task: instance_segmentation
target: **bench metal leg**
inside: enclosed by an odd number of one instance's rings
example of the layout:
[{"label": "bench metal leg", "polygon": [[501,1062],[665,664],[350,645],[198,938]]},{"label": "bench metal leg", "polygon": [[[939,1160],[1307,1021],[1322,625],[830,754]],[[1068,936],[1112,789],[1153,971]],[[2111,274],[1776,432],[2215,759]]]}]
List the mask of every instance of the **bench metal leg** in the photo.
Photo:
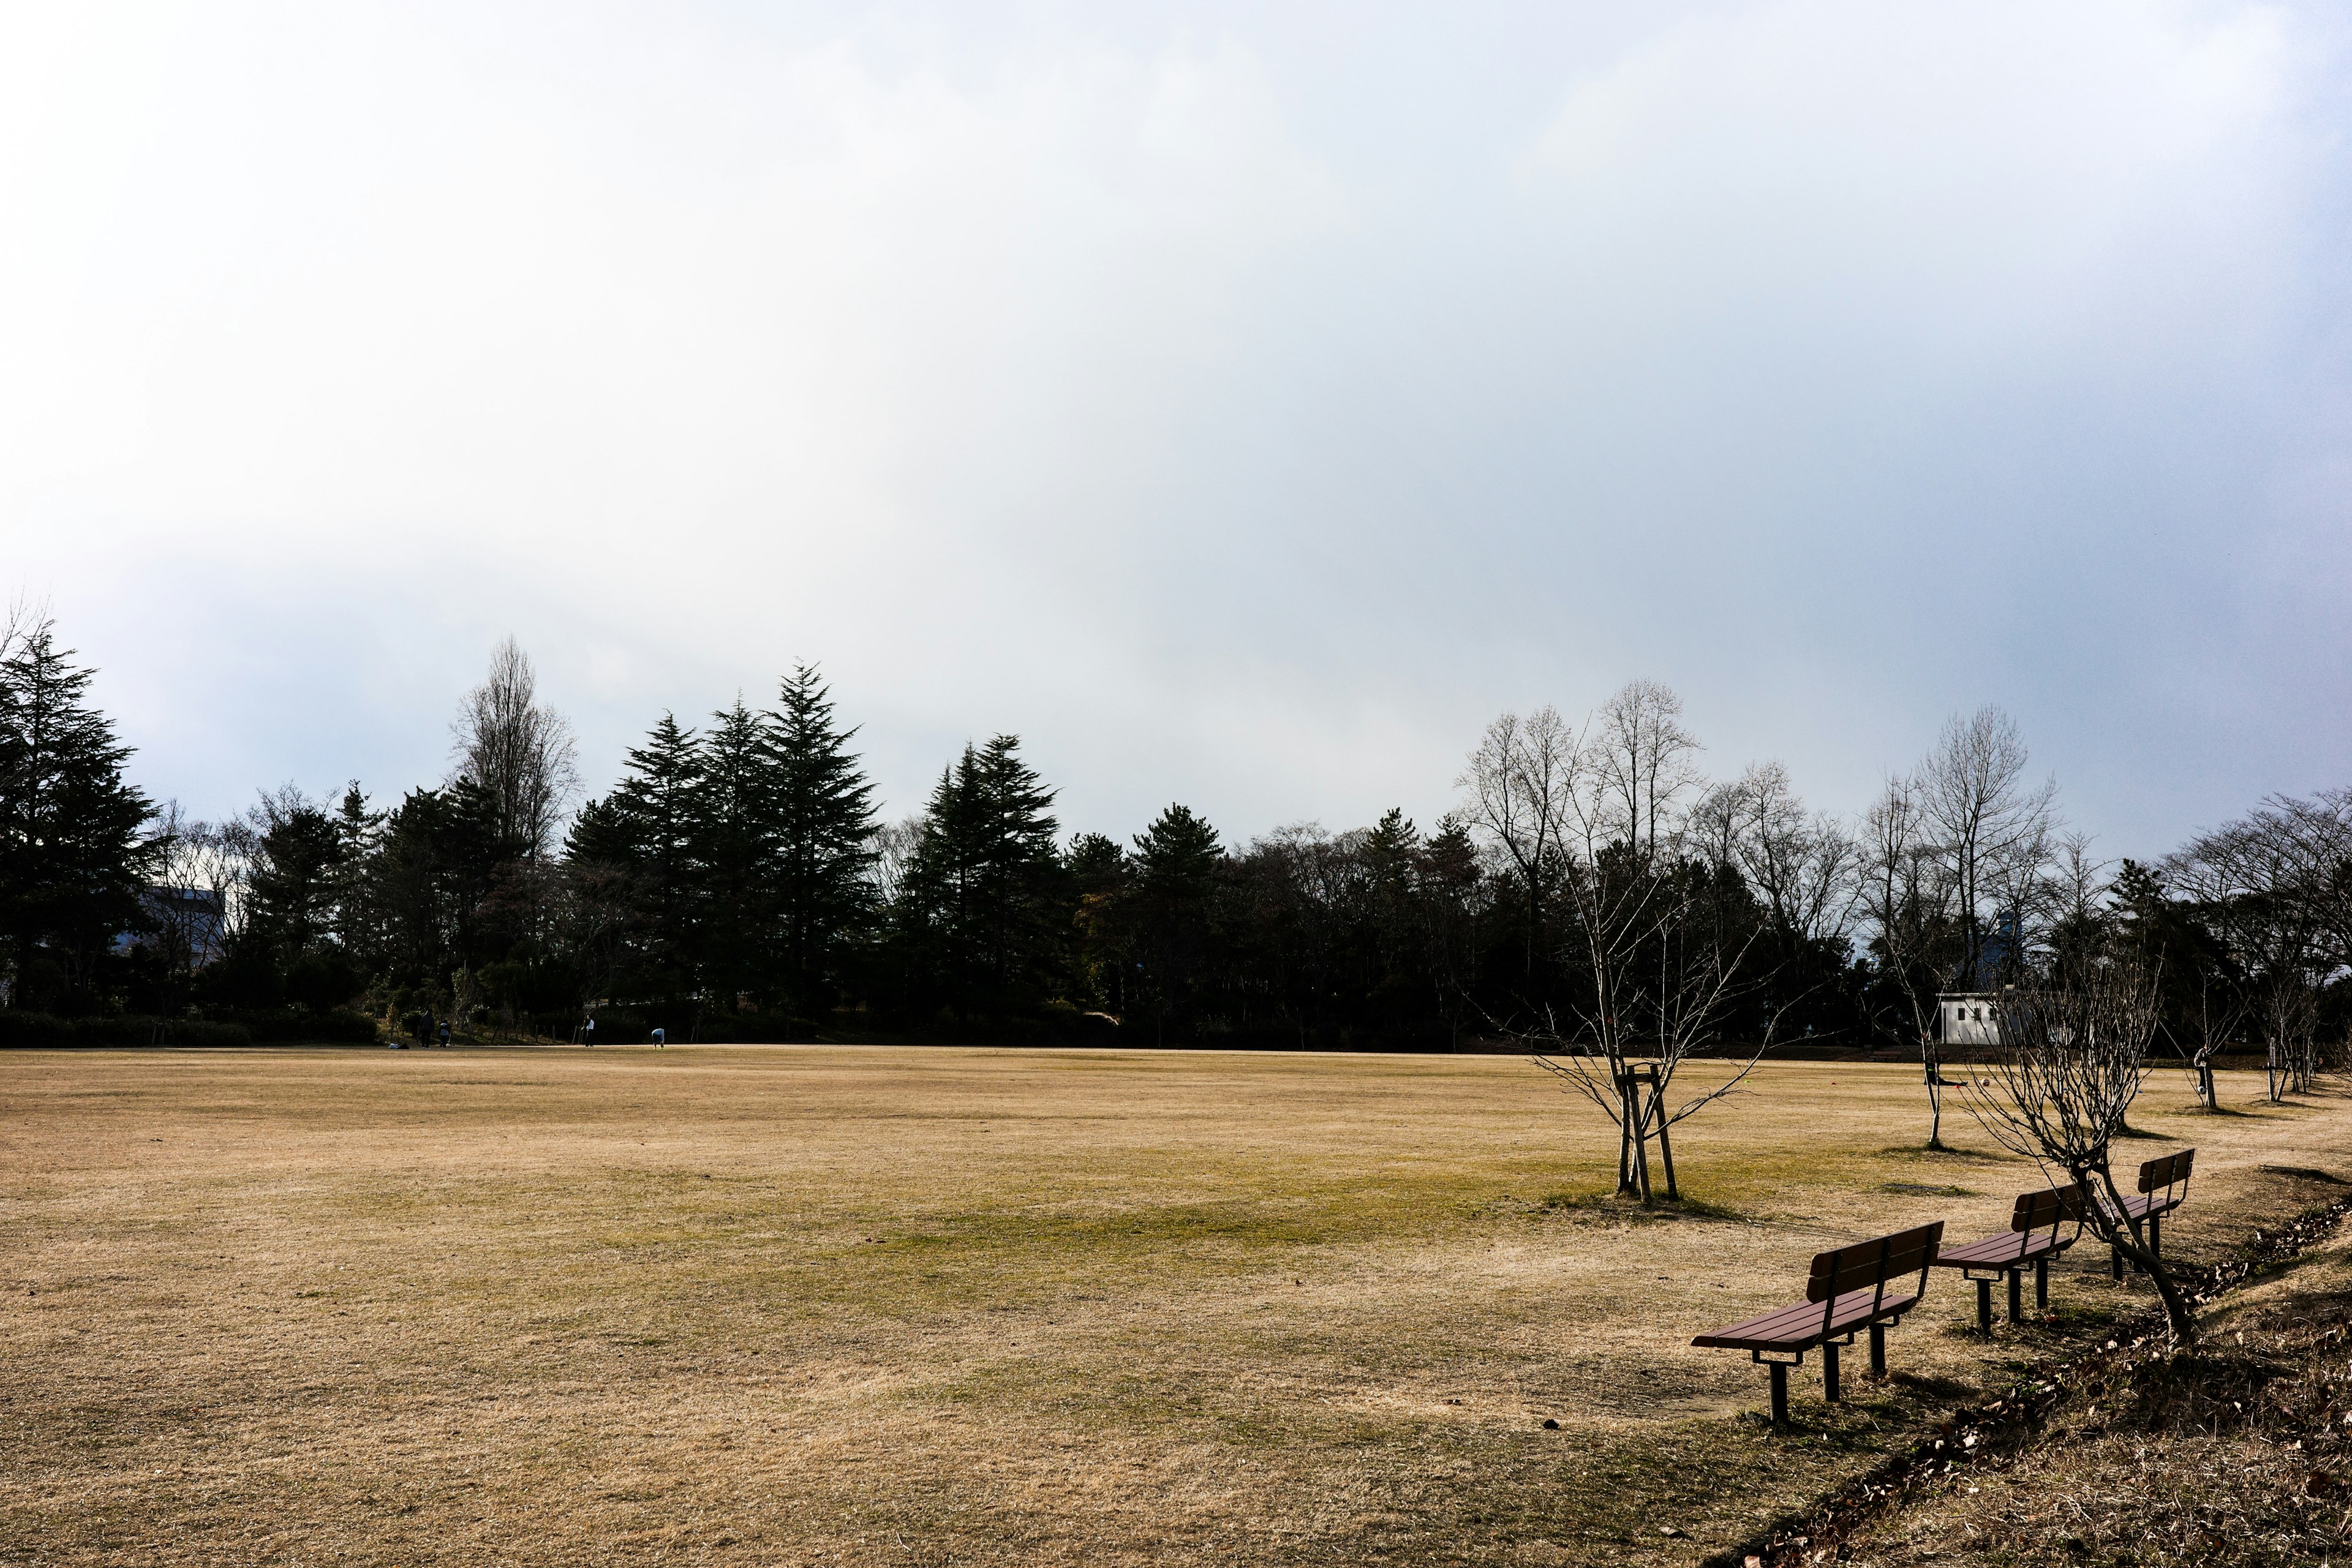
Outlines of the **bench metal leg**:
[{"label": "bench metal leg", "polygon": [[1977,1310],[1978,1324],[1980,1333],[1990,1337],[1992,1322],[1991,1291],[1993,1282],[1989,1279],[1979,1279],[1974,1281],[1977,1292]]},{"label": "bench metal leg", "polygon": [[1784,1427],[1789,1424],[1787,1363],[1769,1363],[1771,1420],[1775,1427]]},{"label": "bench metal leg", "polygon": [[2111,1247],[2111,1264],[2113,1279],[2119,1282],[2124,1279],[2124,1258],[2119,1247]]},{"label": "bench metal leg", "polygon": [[1824,1342],[1822,1347],[1824,1398],[1827,1403],[1839,1402],[1839,1357],[1840,1346],[1833,1342]]},{"label": "bench metal leg", "polygon": [[2148,1216],[2148,1249],[2151,1254],[2160,1255],[2160,1216],[2153,1214]]},{"label": "bench metal leg", "polygon": [[2037,1310],[2046,1310],[2049,1303],[2049,1260],[2045,1258],[2037,1260],[2035,1266]]},{"label": "bench metal leg", "polygon": [[2008,1299],[2008,1321],[2012,1325],[2019,1323],[2022,1316],[2021,1299],[2022,1269],[2014,1268],[2007,1271]]},{"label": "bench metal leg", "polygon": [[1873,1323],[1869,1329],[1870,1369],[1873,1376],[1883,1379],[1886,1374],[1885,1346],[1885,1328],[1884,1324]]}]

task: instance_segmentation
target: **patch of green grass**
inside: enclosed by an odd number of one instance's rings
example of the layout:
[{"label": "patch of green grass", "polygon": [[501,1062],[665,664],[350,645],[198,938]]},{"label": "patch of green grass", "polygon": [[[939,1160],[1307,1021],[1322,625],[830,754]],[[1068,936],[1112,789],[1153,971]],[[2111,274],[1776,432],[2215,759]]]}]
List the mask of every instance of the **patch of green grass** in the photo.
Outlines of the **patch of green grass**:
[{"label": "patch of green grass", "polygon": [[1924,1184],[1909,1182],[1888,1182],[1881,1184],[1877,1190],[1887,1193],[1926,1196],[1950,1197],[1972,1197],[1981,1195],[1974,1190],[1954,1185]]},{"label": "patch of green grass", "polygon": [[1645,1206],[1638,1198],[1596,1190],[1590,1192],[1558,1191],[1546,1194],[1537,1206],[1545,1212],[1604,1215],[1635,1224],[1688,1219],[1740,1222],[1749,1217],[1735,1208],[1687,1194],[1673,1201],[1660,1196]]},{"label": "patch of green grass", "polygon": [[1965,1149],[1948,1145],[1939,1148],[1930,1148],[1923,1144],[1904,1144],[1882,1148],[1876,1152],[1885,1156],[1979,1163],[2020,1163],[2016,1157],[2002,1152]]}]

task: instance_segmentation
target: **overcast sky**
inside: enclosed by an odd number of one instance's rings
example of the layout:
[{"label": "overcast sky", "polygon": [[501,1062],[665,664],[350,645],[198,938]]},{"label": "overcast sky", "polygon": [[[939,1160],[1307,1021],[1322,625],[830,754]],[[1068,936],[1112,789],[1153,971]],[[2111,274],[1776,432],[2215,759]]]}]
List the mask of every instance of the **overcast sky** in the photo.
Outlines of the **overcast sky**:
[{"label": "overcast sky", "polygon": [[2107,854],[2152,854],[2269,793],[2352,784],[2352,38],[2338,7],[2115,4],[1020,5],[426,5],[11,6],[0,23],[0,589],[47,600],[132,744],[141,784],[211,816],[282,781],[391,795],[444,774],[451,711],[501,637],[518,636],[577,729],[593,789],[657,714],[765,699],[793,660],[821,662],[897,816],[967,739],[1017,731],[1075,826],[1128,834],[1179,799],[1239,838],[1300,818],[1352,826],[1393,803],[1429,821],[1487,718],[1549,700],[1575,717],[1636,675],[1675,686],[1717,772],[1777,756],[1817,805],[1855,809],[1957,710],[2001,703]]}]

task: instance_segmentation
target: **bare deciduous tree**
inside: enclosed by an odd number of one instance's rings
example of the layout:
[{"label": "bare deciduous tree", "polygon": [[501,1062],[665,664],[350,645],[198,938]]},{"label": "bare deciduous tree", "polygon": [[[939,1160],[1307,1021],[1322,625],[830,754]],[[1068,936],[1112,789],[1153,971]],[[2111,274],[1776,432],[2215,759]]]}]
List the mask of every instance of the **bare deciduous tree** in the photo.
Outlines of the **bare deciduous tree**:
[{"label": "bare deciduous tree", "polygon": [[488,797],[499,838],[517,858],[537,862],[551,849],[562,812],[579,788],[574,742],[569,722],[551,706],[539,700],[534,667],[511,637],[494,651],[488,678],[467,696],[453,726],[457,776],[480,787]]},{"label": "bare deciduous tree", "polygon": [[[1985,973],[1986,912],[2021,923],[2031,913],[2054,845],[2056,781],[2027,784],[2028,752],[2013,720],[1990,704],[1972,714],[1952,718],[1912,779],[1913,795],[1949,873],[1960,938],[1958,982],[1966,989],[1983,989],[1994,977]],[[2013,941],[2006,958],[2012,970],[2023,956]]]},{"label": "bare deciduous tree", "polygon": [[2195,903],[2236,959],[2252,972],[2248,1009],[2263,1025],[2267,1047],[2267,1092],[2273,1102],[2288,1092],[2306,1092],[2324,1065],[2317,1032],[2316,992],[2352,964],[2352,791],[2337,791],[2304,800],[2274,795],[2243,819],[2199,837],[2164,862],[2166,879]]},{"label": "bare deciduous tree", "polygon": [[893,823],[882,823],[873,830],[869,842],[874,854],[868,867],[877,907],[887,910],[897,901],[906,882],[908,868],[919,846],[923,828],[923,820],[919,815]]},{"label": "bare deciduous tree", "polygon": [[1525,974],[1532,979],[1541,942],[1549,885],[1559,876],[1556,851],[1579,760],[1579,737],[1549,704],[1525,719],[1507,711],[1489,725],[1455,784],[1469,793],[1461,814],[1465,823],[1502,851],[1520,883],[1526,908]]},{"label": "bare deciduous tree", "polygon": [[2064,988],[2011,989],[1998,1006],[1999,1042],[1978,1065],[1963,1090],[1964,1104],[1995,1142],[2081,1184],[2088,1197],[2084,1221],[2097,1237],[2147,1273],[2158,1290],[2176,1344],[2192,1343],[2197,1327],[2188,1300],[2147,1240],[2145,1220],[2131,1215],[2110,1166],[2111,1149],[2150,1069],[2146,1052],[2160,1015],[2154,980],[2128,964],[2110,962],[2090,966]]},{"label": "bare deciduous tree", "polygon": [[1610,697],[1587,727],[1580,752],[1583,771],[1598,795],[1611,802],[1607,810],[1599,813],[1636,852],[1655,856],[1662,830],[1671,833],[1678,825],[1677,807],[1683,796],[1701,782],[1693,758],[1702,747],[1680,724],[1681,699],[1661,682],[1636,679]]},{"label": "bare deciduous tree", "polygon": [[175,800],[162,808],[156,833],[158,882],[149,898],[149,913],[155,928],[151,936],[176,994],[181,994],[198,971],[225,954],[232,940],[240,932],[247,906],[245,892],[252,860],[252,831],[242,822],[218,826],[187,817]]},{"label": "bare deciduous tree", "polygon": [[1835,816],[1806,811],[1782,763],[1771,762],[1752,765],[1738,781],[1710,790],[1693,812],[1688,827],[1699,853],[1715,863],[1736,865],[1764,903],[1774,928],[1797,941],[1816,942],[1840,942],[1851,933],[1858,912],[1856,879],[1861,866],[1861,847]]}]

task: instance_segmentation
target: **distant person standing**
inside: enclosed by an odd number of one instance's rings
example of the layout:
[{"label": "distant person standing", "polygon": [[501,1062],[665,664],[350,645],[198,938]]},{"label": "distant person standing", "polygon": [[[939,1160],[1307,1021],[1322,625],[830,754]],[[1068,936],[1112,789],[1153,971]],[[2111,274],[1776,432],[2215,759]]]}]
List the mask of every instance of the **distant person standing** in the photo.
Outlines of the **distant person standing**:
[{"label": "distant person standing", "polygon": [[585,1020],[583,1030],[583,1046],[590,1048],[593,1047],[593,1032],[595,1026],[595,1021],[592,1014]]},{"label": "distant person standing", "polygon": [[445,1019],[438,1025],[438,1044],[443,1048],[449,1047],[451,1032],[448,1021]]},{"label": "distant person standing", "polygon": [[417,1034],[417,1042],[420,1047],[428,1047],[433,1043],[436,1020],[433,1011],[428,1005],[423,1013]]}]

